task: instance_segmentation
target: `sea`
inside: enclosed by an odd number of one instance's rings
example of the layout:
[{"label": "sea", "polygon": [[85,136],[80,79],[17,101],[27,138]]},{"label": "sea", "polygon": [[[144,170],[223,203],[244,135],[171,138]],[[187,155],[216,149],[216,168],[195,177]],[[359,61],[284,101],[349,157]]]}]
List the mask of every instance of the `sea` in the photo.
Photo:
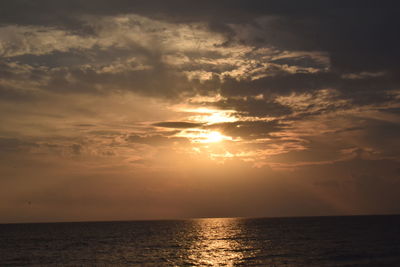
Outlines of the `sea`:
[{"label": "sea", "polygon": [[86,222],[60,223],[0,224],[0,266],[400,266],[400,215],[385,216],[306,217],[298,218],[223,218],[147,221]]}]

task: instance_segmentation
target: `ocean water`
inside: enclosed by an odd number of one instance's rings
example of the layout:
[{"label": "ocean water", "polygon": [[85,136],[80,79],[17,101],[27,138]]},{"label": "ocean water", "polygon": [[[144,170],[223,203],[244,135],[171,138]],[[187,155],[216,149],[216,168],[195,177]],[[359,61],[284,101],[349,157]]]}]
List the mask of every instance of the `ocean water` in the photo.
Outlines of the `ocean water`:
[{"label": "ocean water", "polygon": [[400,216],[352,216],[346,217],[265,218],[261,219],[226,218],[222,219],[202,219],[167,221],[98,222],[21,224],[8,224],[0,225],[0,266],[53,266],[57,265],[70,266],[106,266],[110,265],[151,266],[361,266],[400,266]]}]

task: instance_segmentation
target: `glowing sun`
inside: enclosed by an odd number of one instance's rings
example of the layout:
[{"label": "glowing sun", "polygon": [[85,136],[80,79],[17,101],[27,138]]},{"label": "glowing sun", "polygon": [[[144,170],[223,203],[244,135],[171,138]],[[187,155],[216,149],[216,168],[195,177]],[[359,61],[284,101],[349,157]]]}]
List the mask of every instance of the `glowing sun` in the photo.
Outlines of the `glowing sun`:
[{"label": "glowing sun", "polygon": [[188,139],[193,143],[201,143],[205,144],[212,143],[218,143],[224,141],[229,140],[233,141],[233,138],[225,135],[218,131],[211,130],[209,126],[218,124],[223,123],[234,122],[238,120],[238,118],[234,116],[235,110],[221,110],[203,107],[199,108],[181,107],[176,108],[177,111],[186,113],[189,115],[184,119],[187,121],[200,124],[202,127],[186,129],[179,132],[176,136],[180,137],[184,137]]},{"label": "glowing sun", "polygon": [[220,133],[216,131],[212,131],[212,132],[205,134],[204,139],[202,142],[207,143],[214,143],[229,139],[230,139],[229,137],[225,136]]},{"label": "glowing sun", "polygon": [[192,143],[216,143],[227,140],[232,140],[232,138],[228,136],[226,136],[217,131],[212,131],[201,129],[193,129],[189,130],[186,130],[177,135],[183,137],[190,139]]}]

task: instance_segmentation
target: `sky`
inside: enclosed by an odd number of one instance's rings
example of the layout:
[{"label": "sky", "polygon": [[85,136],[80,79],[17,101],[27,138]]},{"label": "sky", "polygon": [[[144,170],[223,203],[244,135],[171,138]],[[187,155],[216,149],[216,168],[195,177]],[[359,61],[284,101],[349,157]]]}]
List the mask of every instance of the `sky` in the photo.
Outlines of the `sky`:
[{"label": "sky", "polygon": [[330,1],[286,0],[280,1],[204,0],[200,1],[166,0],[1,0],[0,9],[0,223],[27,222],[162,219],[205,217],[253,217],[388,214],[400,212],[400,40],[398,32],[400,21],[396,7],[365,0],[362,5],[340,5]]}]

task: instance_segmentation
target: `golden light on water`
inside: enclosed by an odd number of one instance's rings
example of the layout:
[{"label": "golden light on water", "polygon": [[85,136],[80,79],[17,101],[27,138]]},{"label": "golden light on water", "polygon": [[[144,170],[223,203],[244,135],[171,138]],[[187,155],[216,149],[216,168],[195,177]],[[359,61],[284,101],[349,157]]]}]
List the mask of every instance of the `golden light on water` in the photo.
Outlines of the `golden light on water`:
[{"label": "golden light on water", "polygon": [[245,256],[241,249],[247,248],[235,239],[236,236],[240,236],[242,233],[242,229],[238,220],[236,219],[220,219],[216,218],[214,219],[202,219],[195,221],[198,229],[196,241],[192,244],[192,247],[189,251],[188,259],[196,265],[205,266],[233,266],[236,264],[243,264],[243,259]]}]

